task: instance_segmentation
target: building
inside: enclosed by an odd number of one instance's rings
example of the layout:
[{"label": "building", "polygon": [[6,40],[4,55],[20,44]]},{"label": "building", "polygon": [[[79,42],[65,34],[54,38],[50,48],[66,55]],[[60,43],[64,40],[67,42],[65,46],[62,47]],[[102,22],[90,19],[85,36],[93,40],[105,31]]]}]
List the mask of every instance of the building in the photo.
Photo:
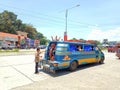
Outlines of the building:
[{"label": "building", "polygon": [[24,39],[25,37],[26,36],[15,35],[17,34],[12,34],[8,33],[0,32],[0,46],[5,45],[11,45],[11,44],[16,46],[20,43],[19,42],[18,43],[19,39]]},{"label": "building", "polygon": [[35,47],[34,48],[40,45],[38,44],[40,43],[39,40],[33,40],[29,38],[27,38],[27,34],[29,33],[18,31],[17,32],[17,36],[16,34],[12,34],[8,33],[0,32],[0,45],[1,47],[6,46],[6,47],[10,45],[14,45],[15,47],[24,48],[28,47],[29,48],[30,47],[31,48]]}]

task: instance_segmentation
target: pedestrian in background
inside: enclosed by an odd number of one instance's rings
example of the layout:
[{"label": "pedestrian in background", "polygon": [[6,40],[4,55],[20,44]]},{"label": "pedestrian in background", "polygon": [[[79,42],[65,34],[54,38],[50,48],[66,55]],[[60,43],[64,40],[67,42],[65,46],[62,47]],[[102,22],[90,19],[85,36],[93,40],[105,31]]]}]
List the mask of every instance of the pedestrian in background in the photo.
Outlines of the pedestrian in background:
[{"label": "pedestrian in background", "polygon": [[40,57],[40,48],[37,48],[35,55],[35,74],[38,74],[39,73],[38,68],[38,64],[41,58]]}]

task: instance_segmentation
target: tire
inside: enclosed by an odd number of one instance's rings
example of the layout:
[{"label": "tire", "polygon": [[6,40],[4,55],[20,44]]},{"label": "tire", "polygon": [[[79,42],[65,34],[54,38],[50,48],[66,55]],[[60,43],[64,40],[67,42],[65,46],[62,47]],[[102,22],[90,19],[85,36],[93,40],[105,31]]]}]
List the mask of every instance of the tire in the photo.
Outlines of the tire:
[{"label": "tire", "polygon": [[76,69],[78,65],[76,61],[73,61],[70,65],[70,66],[69,70],[72,71],[76,70]]},{"label": "tire", "polygon": [[99,64],[103,64],[104,62],[104,57],[101,57],[101,61],[100,59]]}]

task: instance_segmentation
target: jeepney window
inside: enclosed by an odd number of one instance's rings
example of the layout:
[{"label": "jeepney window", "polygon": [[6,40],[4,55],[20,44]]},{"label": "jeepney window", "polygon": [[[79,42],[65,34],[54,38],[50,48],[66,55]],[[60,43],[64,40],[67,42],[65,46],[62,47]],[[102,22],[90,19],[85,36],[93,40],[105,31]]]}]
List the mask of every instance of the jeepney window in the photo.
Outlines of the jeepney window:
[{"label": "jeepney window", "polygon": [[76,45],[72,44],[69,46],[69,51],[74,52],[72,51],[77,51],[77,49]]},{"label": "jeepney window", "polygon": [[85,45],[84,47],[84,51],[93,51],[94,50],[94,46],[89,45]]},{"label": "jeepney window", "polygon": [[83,51],[83,49],[82,45],[76,45],[76,51]]},{"label": "jeepney window", "polygon": [[69,47],[69,51],[71,52],[78,51],[82,51],[83,47],[82,45],[78,44],[70,44]]}]

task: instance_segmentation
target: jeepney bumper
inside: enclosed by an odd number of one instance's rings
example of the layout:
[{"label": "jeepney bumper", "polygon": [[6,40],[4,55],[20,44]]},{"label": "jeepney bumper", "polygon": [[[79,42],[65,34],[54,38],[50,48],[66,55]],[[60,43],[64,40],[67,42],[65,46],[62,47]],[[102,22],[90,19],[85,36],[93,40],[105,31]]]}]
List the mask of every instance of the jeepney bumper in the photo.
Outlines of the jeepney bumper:
[{"label": "jeepney bumper", "polygon": [[56,73],[55,72],[55,70],[54,69],[49,66],[51,65],[46,64],[44,65],[43,66],[43,71],[48,72]]},{"label": "jeepney bumper", "polygon": [[58,71],[58,62],[54,61],[47,60],[43,60],[43,71],[48,72],[56,73],[55,72],[57,69]]}]

